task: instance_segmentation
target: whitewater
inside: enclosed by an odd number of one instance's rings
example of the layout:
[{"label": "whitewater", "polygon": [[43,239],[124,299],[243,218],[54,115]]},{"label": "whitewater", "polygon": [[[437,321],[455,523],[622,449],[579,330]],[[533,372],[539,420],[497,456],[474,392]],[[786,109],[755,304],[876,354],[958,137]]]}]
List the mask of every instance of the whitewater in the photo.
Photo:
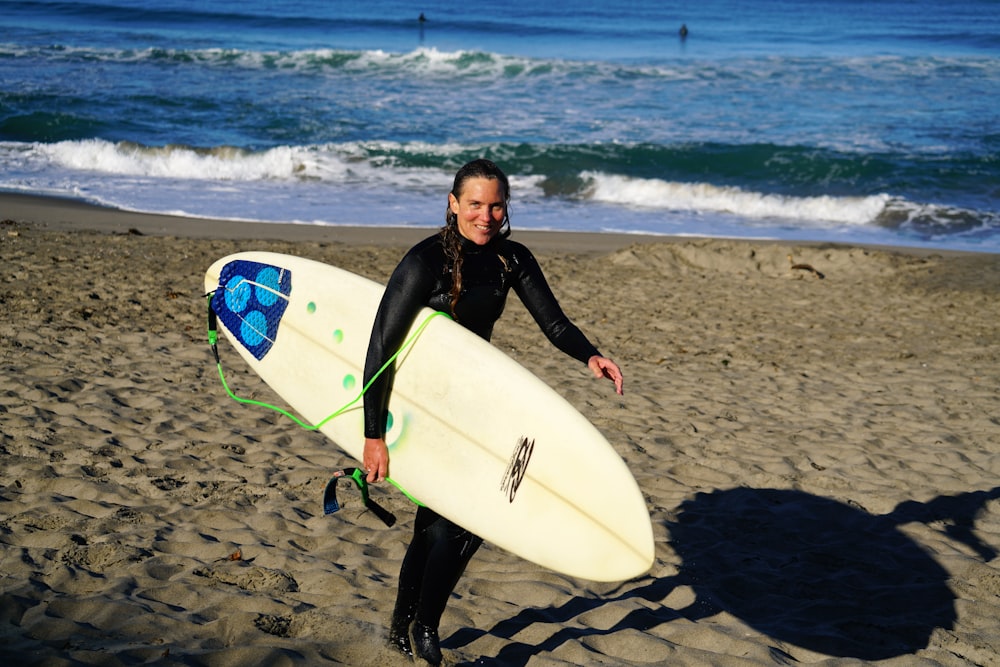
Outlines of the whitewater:
[{"label": "whitewater", "polygon": [[1000,251],[1000,23],[986,0],[964,0],[944,8],[934,3],[766,0],[751,9],[735,1],[709,0],[693,11],[644,1],[611,11],[600,2],[539,7],[521,0],[502,16],[467,16],[459,3],[428,2],[422,24],[406,4],[375,2],[361,7],[338,1],[278,7],[266,2],[8,2],[0,51],[0,189],[75,198],[124,209],[213,218],[331,225],[438,226],[454,169],[468,159],[485,155],[499,162],[512,177],[514,225],[522,228],[841,241]]}]

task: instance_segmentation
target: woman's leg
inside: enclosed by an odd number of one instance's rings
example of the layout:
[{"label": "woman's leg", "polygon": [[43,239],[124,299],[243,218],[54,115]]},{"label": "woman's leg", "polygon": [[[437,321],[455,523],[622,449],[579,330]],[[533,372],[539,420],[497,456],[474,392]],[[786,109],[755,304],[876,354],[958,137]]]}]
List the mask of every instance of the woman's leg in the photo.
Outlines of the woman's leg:
[{"label": "woman's leg", "polygon": [[[418,656],[433,664],[440,664],[441,658],[437,629],[448,600],[469,561],[482,543],[481,538],[458,526],[427,508],[420,507],[415,518],[414,535],[401,566],[397,598],[390,630],[390,643],[403,653],[411,654],[415,650]],[[406,632],[408,628],[412,630],[411,635]]]},{"label": "woman's leg", "polygon": [[426,626],[437,628],[450,596],[469,562],[482,543],[482,539],[441,516],[427,528],[428,542],[428,550],[416,619]]},{"label": "woman's leg", "polygon": [[404,654],[412,656],[412,648],[409,636],[409,629],[417,610],[429,549],[428,527],[438,518],[437,514],[423,507],[419,507],[415,518],[414,533],[400,568],[397,596],[389,631],[389,641],[392,646]]}]

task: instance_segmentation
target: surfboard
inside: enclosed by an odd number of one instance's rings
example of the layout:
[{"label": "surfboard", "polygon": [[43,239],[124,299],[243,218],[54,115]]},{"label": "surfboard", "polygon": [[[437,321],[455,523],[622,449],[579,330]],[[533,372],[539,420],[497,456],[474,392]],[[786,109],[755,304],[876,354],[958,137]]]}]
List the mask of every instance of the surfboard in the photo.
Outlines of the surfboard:
[{"label": "surfboard", "polygon": [[[563,397],[503,352],[446,317],[425,308],[411,329],[412,340],[398,355],[387,430],[391,477],[414,498],[493,544],[537,564],[568,575],[595,581],[622,581],[645,573],[653,562],[654,544],[648,507],[634,477],[607,439]],[[371,327],[384,288],[375,282],[339,268],[308,259],[275,253],[245,252],[218,259],[206,272],[205,286],[225,336],[250,367],[305,420],[316,425],[345,405],[343,412],[319,429],[347,454],[360,462],[363,452],[363,403],[358,399]]]}]

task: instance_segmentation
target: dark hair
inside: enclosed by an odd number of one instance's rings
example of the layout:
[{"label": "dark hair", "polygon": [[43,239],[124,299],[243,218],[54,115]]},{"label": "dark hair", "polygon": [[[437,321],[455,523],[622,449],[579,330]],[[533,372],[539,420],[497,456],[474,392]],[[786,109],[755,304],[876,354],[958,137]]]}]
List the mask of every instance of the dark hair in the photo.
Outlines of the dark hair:
[{"label": "dark hair", "polygon": [[[509,210],[510,190],[508,178],[496,164],[486,159],[477,159],[463,165],[456,174],[451,193],[458,200],[467,181],[474,178],[482,178],[499,181],[502,188],[505,207],[505,217],[498,237],[505,238],[510,235]],[[462,251],[462,237],[459,231],[457,215],[452,211],[450,204],[446,207],[445,225],[441,229],[442,244],[446,257],[450,260],[452,276],[451,305],[452,315],[455,316],[455,308],[462,289],[461,269],[463,260]]]}]

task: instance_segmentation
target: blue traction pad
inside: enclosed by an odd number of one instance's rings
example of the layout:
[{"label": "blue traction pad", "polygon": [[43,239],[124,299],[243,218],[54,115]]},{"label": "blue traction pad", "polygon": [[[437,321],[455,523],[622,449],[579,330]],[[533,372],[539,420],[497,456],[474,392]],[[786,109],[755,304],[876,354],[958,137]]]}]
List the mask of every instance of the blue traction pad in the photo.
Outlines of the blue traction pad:
[{"label": "blue traction pad", "polygon": [[286,309],[291,291],[291,272],[283,268],[261,263],[243,260],[237,260],[226,264],[221,271],[218,288],[212,297],[211,306],[226,327],[257,360],[261,360],[269,352],[277,337],[280,321]]}]

